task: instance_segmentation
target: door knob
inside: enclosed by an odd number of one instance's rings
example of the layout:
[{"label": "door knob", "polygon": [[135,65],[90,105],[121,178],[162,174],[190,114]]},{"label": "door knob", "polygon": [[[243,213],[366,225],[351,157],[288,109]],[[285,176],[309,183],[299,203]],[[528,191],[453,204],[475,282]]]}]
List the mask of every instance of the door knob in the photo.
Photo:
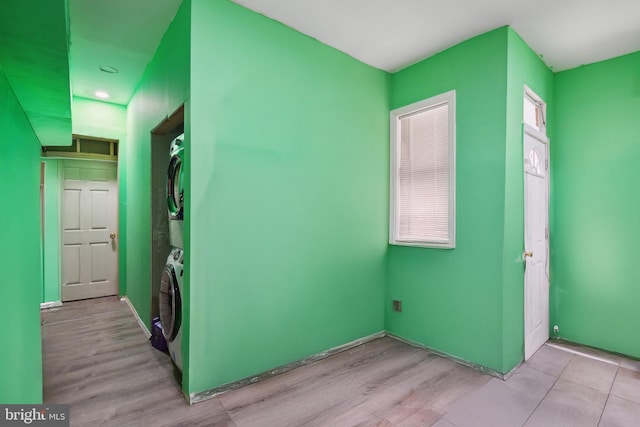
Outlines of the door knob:
[{"label": "door knob", "polygon": [[112,240],[115,239],[116,235],[116,233],[112,232],[111,234],[110,232],[110,237]]},{"label": "door knob", "polygon": [[523,258],[532,257],[533,257],[533,252],[524,252],[523,254]]}]

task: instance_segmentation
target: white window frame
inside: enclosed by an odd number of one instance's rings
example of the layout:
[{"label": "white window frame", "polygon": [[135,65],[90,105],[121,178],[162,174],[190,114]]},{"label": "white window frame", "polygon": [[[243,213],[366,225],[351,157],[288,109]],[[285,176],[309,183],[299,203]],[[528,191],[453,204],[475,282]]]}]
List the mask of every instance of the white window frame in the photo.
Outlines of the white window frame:
[{"label": "white window frame", "polygon": [[529,101],[529,102],[535,106],[537,112],[536,119],[537,123],[535,125],[531,124],[527,124],[532,128],[533,128],[543,135],[546,135],[546,116],[547,118],[546,104],[531,88],[524,84],[524,92],[525,102]]},{"label": "white window frame", "polygon": [[[454,249],[456,245],[456,172],[455,168],[456,162],[456,136],[455,132],[456,126],[456,108],[455,103],[456,91],[454,90],[390,111],[390,213],[389,244],[396,245],[413,246],[429,248]],[[420,239],[399,239],[399,193],[398,188],[400,181],[399,177],[401,132],[400,120],[408,115],[414,114],[420,111],[433,108],[448,103],[448,132],[449,166],[448,237],[443,241],[426,236]]]}]

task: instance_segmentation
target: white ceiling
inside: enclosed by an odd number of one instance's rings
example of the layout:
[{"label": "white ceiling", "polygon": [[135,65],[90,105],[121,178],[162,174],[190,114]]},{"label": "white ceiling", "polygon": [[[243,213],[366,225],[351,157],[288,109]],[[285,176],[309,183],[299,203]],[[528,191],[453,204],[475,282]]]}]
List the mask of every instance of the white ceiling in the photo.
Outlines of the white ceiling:
[{"label": "white ceiling", "polygon": [[[70,42],[70,51],[69,55],[71,88],[74,95],[87,98],[98,99],[94,93],[98,90],[106,91],[111,96],[105,101],[127,105],[146,67],[174,16],[182,0],[69,0]],[[100,66],[111,66],[119,70],[118,74],[110,74],[100,71]]]},{"label": "white ceiling", "polygon": [[502,26],[511,25],[530,46],[556,72],[640,50],[640,0],[268,0],[232,0],[237,3],[283,23],[340,50],[365,63],[390,72],[399,70],[469,38]]},{"label": "white ceiling", "polygon": [[[237,3],[267,16],[338,49],[361,61],[379,69],[394,72],[467,39],[505,25],[511,25],[555,72],[640,50],[640,0],[267,0],[232,0]],[[182,0],[69,0],[70,20],[70,76],[73,95],[96,99],[95,90],[104,90],[110,93],[108,101],[126,105]],[[98,69],[104,65],[116,67],[120,72],[116,74],[107,74]]]}]

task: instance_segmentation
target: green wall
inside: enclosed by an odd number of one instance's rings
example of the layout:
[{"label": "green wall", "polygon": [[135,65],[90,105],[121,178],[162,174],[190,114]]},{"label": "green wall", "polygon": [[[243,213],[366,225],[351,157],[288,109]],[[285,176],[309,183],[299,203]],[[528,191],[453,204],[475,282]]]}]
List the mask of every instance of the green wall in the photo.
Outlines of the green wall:
[{"label": "green wall", "polygon": [[387,75],[295,31],[226,0],[192,0],[191,137],[186,153],[191,170],[186,193],[189,237],[187,244],[188,318],[190,326],[188,392],[193,393],[246,377],[379,331],[383,330],[384,262],[386,248],[388,197],[388,132]]},{"label": "green wall", "polygon": [[[640,203],[635,195],[640,172],[635,163],[640,156],[640,52],[553,75],[513,30],[505,27],[474,38],[390,76],[288,28],[226,0],[184,0],[127,108],[80,98],[73,98],[74,133],[120,139],[120,285],[149,327],[151,292],[150,158],[152,129],[185,102],[187,179],[185,330],[185,392],[195,393],[243,378],[385,329],[397,335],[503,373],[521,361],[523,341],[523,265],[522,92],[525,83],[547,102],[552,166],[551,235],[551,323],[560,326],[560,338],[640,357],[636,327],[640,322],[640,274],[634,267],[634,245],[640,236]],[[0,123],[9,141],[4,152],[11,160],[2,171],[14,210],[0,212],[15,259],[6,281],[0,296],[9,303],[4,314],[14,324],[3,337],[12,350],[0,354],[0,403],[37,403],[42,401],[42,380],[39,302],[58,300],[58,160],[46,159],[45,236],[40,238],[39,180],[40,144],[0,67]],[[457,248],[449,250],[388,246],[388,110],[454,89],[457,93]],[[403,313],[390,311],[392,299],[403,300]],[[45,255],[43,272],[40,254],[42,242]]]},{"label": "green wall", "polygon": [[[60,302],[60,257],[59,202],[60,198],[59,169],[61,160],[48,158],[42,158],[46,164],[45,171],[45,228],[43,257],[44,265],[42,302]],[[118,105],[74,96],[72,104],[73,124],[73,134],[114,139],[119,140],[122,148],[126,142],[126,106]],[[120,295],[125,293],[124,285],[125,271],[124,252],[121,247],[119,253],[119,273]],[[120,199],[123,200],[122,193],[126,191],[121,170],[120,175]],[[125,233],[120,233],[119,240],[124,238]],[[122,218],[122,211],[118,214]]]},{"label": "green wall", "polygon": [[[502,328],[503,342],[503,371],[506,372],[522,360],[524,345],[524,266],[522,260],[524,249],[524,204],[523,131],[523,108],[524,86],[526,85],[547,103],[547,117],[553,112],[553,73],[526,44],[514,30],[508,28],[508,38],[507,114],[506,133],[505,174],[504,227],[502,258],[503,267],[502,274],[503,298],[502,304],[503,316]],[[553,129],[553,120],[548,118],[547,123],[549,136]]]},{"label": "green wall", "polygon": [[120,265],[126,265],[125,279],[120,281],[121,290],[126,288],[126,294],[149,329],[151,318],[151,192],[150,184],[151,174],[150,166],[151,158],[151,131],[184,103],[188,99],[189,85],[189,46],[190,24],[190,0],[185,0],[170,25],[147,68],[127,108],[127,141],[119,152],[120,206]]},{"label": "green wall", "polygon": [[[555,195],[570,184],[562,181],[562,149],[572,126],[560,124],[579,100],[565,95],[563,110],[555,111],[564,87],[553,89],[575,71],[555,76],[511,28],[500,28],[462,43],[390,76],[364,65],[331,48],[226,0],[184,2],[128,107],[128,144],[123,154],[126,182],[121,228],[126,230],[127,294],[146,323],[150,312],[150,227],[149,188],[150,130],[185,101],[186,140],[186,267],[184,303],[184,391],[191,394],[246,377],[384,329],[402,337],[500,372],[509,372],[523,357],[523,234],[522,99],[525,83],[547,102]],[[454,89],[457,93],[457,248],[449,250],[388,246],[388,110]],[[576,311],[585,297],[573,284],[567,247],[566,210],[554,195],[552,202],[552,238],[564,237],[552,246],[552,319],[562,319],[561,334],[573,324],[576,332],[566,337],[587,344],[594,342],[570,321],[558,313]],[[392,299],[402,299],[404,311],[398,314],[390,309]],[[628,321],[629,311],[611,314]],[[607,342],[600,346],[617,350]]]},{"label": "green wall", "polygon": [[[457,240],[455,249],[450,250],[397,246],[389,246],[387,272],[386,329],[399,336],[502,372],[502,263],[504,211],[507,54],[507,29],[502,28],[469,40],[392,75],[390,110],[452,90],[456,89],[456,230]],[[402,300],[404,310],[400,313],[391,310],[391,300]]]},{"label": "green wall", "polygon": [[42,402],[42,370],[40,320],[41,279],[40,186],[40,145],[0,66],[0,125],[4,137],[3,156],[8,159],[0,170],[0,177],[3,183],[8,184],[3,186],[5,200],[10,201],[10,209],[0,209],[0,222],[3,226],[2,242],[11,242],[11,268],[6,268],[3,274],[3,284],[0,288],[0,298],[4,301],[2,317],[5,327],[2,336],[3,343],[0,355],[0,404],[34,404]]},{"label": "green wall", "polygon": [[552,286],[551,322],[559,326],[561,338],[634,356],[640,358],[640,344],[638,329],[640,322],[640,270],[636,267],[638,242],[640,238],[640,201],[638,187],[640,174],[640,52],[633,54],[559,73],[555,82],[555,100],[556,144],[551,144],[554,222],[551,231],[552,253]]},{"label": "green wall", "polygon": [[0,8],[0,62],[6,77],[27,116],[31,126],[42,145],[65,145],[72,129],[69,60],[69,13],[68,0],[2,0]]},{"label": "green wall", "polygon": [[[390,110],[451,90],[456,90],[456,162],[457,244],[455,249],[449,250],[396,246],[389,246],[387,266],[386,328],[392,333],[451,355],[500,372],[507,372],[523,359],[523,268],[521,260],[524,233],[523,216],[522,109],[525,82],[543,95],[551,93],[552,74],[511,28],[504,27],[471,39],[392,75]],[[391,311],[391,300],[403,301],[403,312]]]}]

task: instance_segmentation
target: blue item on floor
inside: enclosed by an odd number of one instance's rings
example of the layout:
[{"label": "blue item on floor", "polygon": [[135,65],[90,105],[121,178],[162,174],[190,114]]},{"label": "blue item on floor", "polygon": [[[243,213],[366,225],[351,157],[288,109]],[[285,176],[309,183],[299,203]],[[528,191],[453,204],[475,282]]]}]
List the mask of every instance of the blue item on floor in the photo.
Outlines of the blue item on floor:
[{"label": "blue item on floor", "polygon": [[163,334],[162,326],[159,317],[152,318],[152,328],[150,340],[153,347],[168,354],[168,348],[166,340]]}]

